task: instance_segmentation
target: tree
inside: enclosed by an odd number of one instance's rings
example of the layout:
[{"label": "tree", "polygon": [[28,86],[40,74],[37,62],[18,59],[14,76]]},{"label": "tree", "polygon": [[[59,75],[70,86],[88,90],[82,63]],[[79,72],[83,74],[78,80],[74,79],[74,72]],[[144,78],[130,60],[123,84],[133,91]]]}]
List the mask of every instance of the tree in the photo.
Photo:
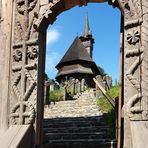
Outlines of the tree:
[{"label": "tree", "polygon": [[99,66],[97,66],[100,72],[100,74],[102,77],[106,76],[106,74],[103,68]]}]

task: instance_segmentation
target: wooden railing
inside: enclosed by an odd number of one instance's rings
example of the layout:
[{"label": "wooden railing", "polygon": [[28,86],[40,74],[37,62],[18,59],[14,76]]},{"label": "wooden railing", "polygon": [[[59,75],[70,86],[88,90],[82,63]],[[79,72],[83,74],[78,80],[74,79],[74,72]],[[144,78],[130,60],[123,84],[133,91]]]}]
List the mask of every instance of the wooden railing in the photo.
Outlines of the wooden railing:
[{"label": "wooden railing", "polygon": [[114,136],[115,134],[114,138],[117,139],[118,124],[118,97],[117,97],[114,99],[112,98],[102,86],[94,77],[93,79],[94,81],[103,94],[107,100],[112,106],[113,107],[115,112],[114,113],[114,117],[115,121],[114,124]]},{"label": "wooden railing", "polygon": [[94,78],[93,79],[94,81],[99,88],[103,94],[107,99],[110,104],[115,108],[115,102],[112,98],[106,91],[98,81]]}]

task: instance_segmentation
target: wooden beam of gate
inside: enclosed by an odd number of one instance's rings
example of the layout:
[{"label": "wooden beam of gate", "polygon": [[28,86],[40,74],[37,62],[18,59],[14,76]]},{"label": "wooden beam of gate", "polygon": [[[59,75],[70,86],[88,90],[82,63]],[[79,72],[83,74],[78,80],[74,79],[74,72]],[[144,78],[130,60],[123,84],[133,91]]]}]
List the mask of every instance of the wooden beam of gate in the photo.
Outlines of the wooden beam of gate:
[{"label": "wooden beam of gate", "polygon": [[109,94],[108,95],[106,91],[99,82],[94,78],[93,79],[94,81],[99,88],[103,94],[107,99],[111,105],[115,108],[115,102]]},{"label": "wooden beam of gate", "polygon": [[122,113],[123,95],[123,78],[124,80],[123,75],[123,59],[124,55],[123,57],[124,51],[124,17],[125,16],[121,15],[121,24],[120,28],[121,26],[120,31],[120,72],[119,87],[119,92],[118,107],[118,119],[117,124],[118,122],[117,128],[118,126],[117,131],[117,148],[119,148],[123,147],[123,140],[122,133],[123,135],[122,129],[123,127],[122,122],[121,111]]}]

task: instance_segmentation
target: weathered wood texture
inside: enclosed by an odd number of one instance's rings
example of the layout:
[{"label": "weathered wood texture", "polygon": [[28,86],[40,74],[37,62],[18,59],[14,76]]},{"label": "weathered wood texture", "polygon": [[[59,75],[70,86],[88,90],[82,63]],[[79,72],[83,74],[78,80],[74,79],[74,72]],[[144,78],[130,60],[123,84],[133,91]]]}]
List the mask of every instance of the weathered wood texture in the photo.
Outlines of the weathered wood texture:
[{"label": "weathered wood texture", "polygon": [[123,60],[123,56],[124,50],[123,52],[124,46],[124,19],[123,15],[121,15],[121,19],[120,34],[120,72],[119,87],[119,92],[118,107],[118,111],[117,126],[117,148],[121,148],[122,145],[123,147],[123,142],[122,137],[123,139],[122,135],[123,137],[122,131],[123,133],[122,128],[122,114],[123,98],[123,63],[124,65]]},{"label": "weathered wood texture", "polygon": [[[42,127],[43,109],[44,72],[46,33],[47,26],[55,21],[57,16],[62,12],[75,6],[80,6],[87,5],[88,2],[103,2],[98,0],[77,0],[73,1],[67,0],[40,0],[42,1],[34,0],[0,0],[0,48],[1,52],[0,57],[0,72],[1,70],[0,79],[0,133],[4,133],[10,125],[25,124],[33,124],[35,128],[35,134],[36,140],[35,145],[41,145],[43,141]],[[148,118],[148,64],[148,19],[147,21],[148,15],[147,11],[148,5],[148,0],[116,0],[114,1],[109,1],[110,4],[119,8],[124,16],[124,57],[123,64],[124,68],[123,72],[124,82],[123,80],[124,90],[124,148],[134,148],[135,144],[137,141],[137,137],[140,137],[141,133],[137,132],[140,127],[145,129],[143,135],[148,138],[147,126]],[[143,147],[148,144],[147,139],[142,141]],[[141,143],[139,148],[142,148]],[[133,128],[131,125],[134,123]],[[9,125],[7,124],[9,119]]]},{"label": "weathered wood texture", "polygon": [[9,129],[8,129],[0,140],[0,147],[3,148],[30,148],[34,147],[32,145],[32,137],[33,139],[32,133],[33,133],[31,125],[12,125],[14,126],[10,126]]},{"label": "weathered wood texture", "polygon": [[106,98],[108,102],[113,106],[111,107],[115,107],[115,102],[112,97],[108,94],[107,93],[106,91],[98,81],[94,78],[93,79],[94,81],[101,91]]},{"label": "weathered wood texture", "polygon": [[4,135],[2,134],[7,130],[8,126],[8,109],[9,87],[9,79],[10,77],[9,72],[10,68],[9,66],[10,58],[11,40],[12,22],[12,10],[13,1],[1,0],[0,1],[0,135]]}]

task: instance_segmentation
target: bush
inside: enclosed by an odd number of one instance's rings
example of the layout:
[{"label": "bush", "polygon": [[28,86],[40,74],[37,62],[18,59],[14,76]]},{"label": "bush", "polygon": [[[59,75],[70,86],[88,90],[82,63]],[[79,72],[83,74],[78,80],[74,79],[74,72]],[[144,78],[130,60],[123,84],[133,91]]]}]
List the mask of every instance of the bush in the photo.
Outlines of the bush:
[{"label": "bush", "polygon": [[50,95],[49,100],[53,102],[60,101],[64,100],[63,99],[63,93],[61,89],[56,90],[50,91]]},{"label": "bush", "polygon": [[[100,97],[97,101],[97,103],[101,110],[105,113],[107,113],[113,110],[113,109],[112,105],[108,102],[107,98],[103,96],[104,97]],[[118,85],[114,85],[116,86],[112,86],[107,92],[114,100],[119,94],[118,93]]]}]

